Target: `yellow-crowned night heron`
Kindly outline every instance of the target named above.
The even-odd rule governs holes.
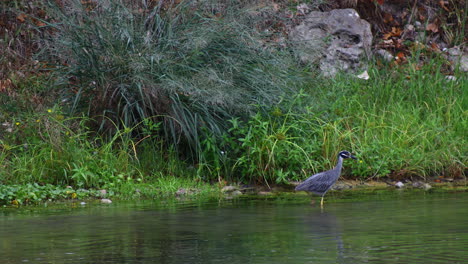
[[[321,195],[321,206],[323,206],[323,200],[326,193],[338,179],[340,175],[342,168],[343,160],[348,158],[357,159],[357,158],[347,151],[341,151],[338,155],[338,160],[336,166],[332,169],[327,171],[321,172],[310,177],[303,182],[294,189],[297,191],[306,191]]]

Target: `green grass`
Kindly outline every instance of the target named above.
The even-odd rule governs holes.
[[[467,160],[466,146],[467,120],[466,99],[466,77],[461,73],[457,73],[457,81],[448,81],[440,72],[443,61],[435,59],[419,71],[412,70],[411,66],[402,66],[396,70],[391,68],[371,69],[371,78],[368,82],[344,74],[332,80],[311,81],[314,86],[304,85],[302,93],[289,100],[283,100],[283,104],[267,113],[260,112],[245,123],[232,122],[231,135],[227,141],[235,155],[231,160],[232,174],[246,181],[271,182],[279,183],[292,179],[301,179],[313,173],[331,168],[336,163],[336,156],[339,151],[345,149],[352,151],[361,159],[357,162],[346,162],[345,177],[364,179],[387,177],[425,179],[436,176],[455,177],[464,177]],[[282,112],[280,108],[289,110]]]

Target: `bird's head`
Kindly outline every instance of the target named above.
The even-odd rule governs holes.
[[[339,154],[339,156],[343,158],[344,159],[350,158],[354,159],[358,159],[356,157],[352,155],[349,151],[343,150],[345,151],[341,151]]]

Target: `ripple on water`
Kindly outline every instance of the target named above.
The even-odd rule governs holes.
[[[255,263],[466,263],[468,242],[468,193],[441,196],[427,195],[410,199],[394,197],[390,200],[377,199],[373,201],[326,203],[324,210],[303,202],[237,201],[222,205],[187,206],[179,209],[148,206],[120,206],[115,202],[112,207],[88,206],[84,208],[43,213],[39,212],[27,215],[11,213],[6,217],[0,217],[0,251],[3,264],[26,262],[37,263]]]

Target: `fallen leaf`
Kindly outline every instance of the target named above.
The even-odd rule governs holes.
[[[22,13],[17,16],[17,21],[18,19],[21,23],[25,22],[25,20],[27,16],[26,14]]]
[[[450,11],[446,6],[447,3],[448,5],[448,1],[446,1],[440,0],[439,3],[439,4],[445,11],[450,12]]]
[[[394,36],[399,37],[403,31],[401,28],[397,27],[392,27],[392,32]]]
[[[438,26],[434,23],[429,23],[431,24],[427,24],[426,29],[427,31],[431,31],[435,33],[437,33],[439,30]]]
[[[391,38],[392,37],[392,33],[390,32],[383,34],[383,37],[381,37],[385,40],[387,40]]]
[[[383,35],[383,39],[386,40],[392,37],[398,37],[402,35],[400,34],[404,31],[401,28],[397,27],[392,27],[392,30],[391,31],[386,33]]]
[[[404,59],[405,58],[405,54],[404,53],[400,51],[400,53],[399,51],[396,55],[396,57],[400,59]]]
[[[393,21],[394,21],[394,19],[392,15],[388,13],[384,13],[383,22],[387,24],[388,24]]]
[[[437,43],[433,42],[431,44],[431,49],[434,51],[440,51],[440,49]]]
[[[43,22],[38,20],[36,21],[35,22],[36,26],[41,27],[43,27],[47,25]]]

